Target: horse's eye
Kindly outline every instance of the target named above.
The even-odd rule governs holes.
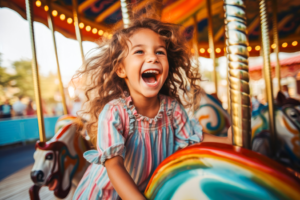
[[[290,117],[295,118],[297,118],[298,117],[296,112],[291,112],[290,115]]]
[[[45,157],[46,160],[52,160],[53,158],[53,153],[47,153]]]

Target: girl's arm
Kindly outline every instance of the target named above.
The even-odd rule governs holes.
[[[123,158],[119,156],[117,156],[110,159],[106,160],[105,165],[109,178],[114,188],[117,192],[121,199],[126,200],[145,200],[145,198],[141,193],[131,177],[125,168]]]
[[[231,127],[229,127],[227,135],[227,137],[222,137],[211,135],[212,134],[203,133],[203,141],[201,142],[215,142],[219,143],[232,144],[232,134]]]

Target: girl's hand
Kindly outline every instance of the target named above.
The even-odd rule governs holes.
[[[105,165],[110,180],[114,188],[117,192],[121,199],[126,200],[146,200],[144,196],[141,193],[131,177],[125,168],[123,158],[119,156],[117,156],[105,161]]]

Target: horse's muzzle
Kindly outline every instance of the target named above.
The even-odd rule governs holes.
[[[31,174],[31,180],[35,183],[43,182],[44,180],[44,175],[43,171],[39,170],[37,171],[32,171]]]

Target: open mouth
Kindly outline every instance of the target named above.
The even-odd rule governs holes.
[[[159,74],[159,71],[157,70],[146,70],[146,71],[142,73],[142,79],[143,79],[145,83],[150,84],[150,85],[153,84],[157,83],[158,78]]]

